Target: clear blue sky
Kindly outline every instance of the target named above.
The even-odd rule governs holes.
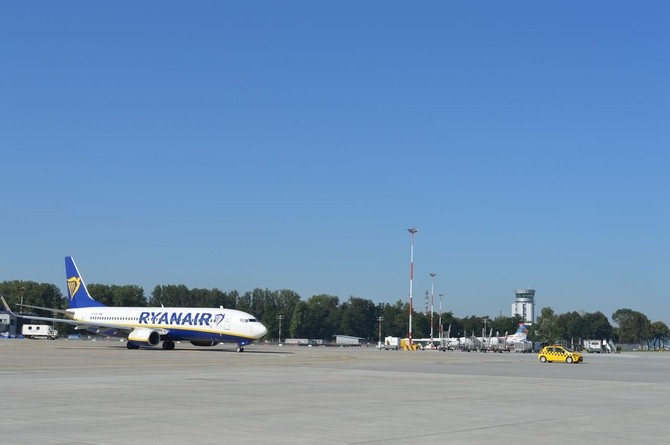
[[[245,291],[260,288],[296,290],[304,299],[320,293],[388,302],[408,299],[410,238],[406,228],[416,226],[414,298],[421,310],[432,272],[437,273],[435,292],[447,295],[442,306],[458,315],[509,315],[515,288],[535,287],[537,307],[551,306],[558,313],[575,310],[612,312],[624,306],[670,324],[670,198],[670,7],[667,2],[443,2],[109,2],[5,2],[0,5],[0,193],[2,205],[0,280],[21,279],[55,283],[65,290],[63,256],[73,255],[88,283],[141,285],[148,297],[157,283]]]

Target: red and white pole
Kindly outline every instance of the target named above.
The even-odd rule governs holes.
[[[408,337],[410,347],[413,344],[412,339],[412,318],[413,306],[412,302],[413,298],[413,275],[414,263],[413,259],[414,253],[414,242],[415,234],[419,231],[413,227],[407,230],[411,233],[411,243],[410,266],[410,276],[409,297],[410,301],[409,308],[409,333]]]
[[[434,346],[434,342],[433,344],[434,336],[433,332],[434,316],[434,279],[436,275],[435,273],[430,273],[431,279],[431,309],[430,328],[431,350]]]

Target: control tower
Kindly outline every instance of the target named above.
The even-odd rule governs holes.
[[[512,317],[518,314],[522,317],[525,323],[533,324],[534,320],[534,301],[535,289],[517,289],[515,292],[516,297],[515,301],[512,305]]]

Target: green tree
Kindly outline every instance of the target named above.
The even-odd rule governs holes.
[[[448,312],[443,314],[442,315],[442,323],[445,337],[462,337],[464,332],[462,320],[454,316],[452,312]]]
[[[424,338],[429,338],[430,330],[430,316],[420,312],[421,313],[413,313],[413,339]]]
[[[145,298],[143,289],[135,285],[114,285],[92,284],[87,286],[90,295],[98,301],[108,306],[146,306],[147,302]]]
[[[618,335],[618,341],[622,343],[637,343],[641,345],[652,337],[651,324],[648,318],[642,313],[626,308],[621,308],[614,312],[612,316],[612,320],[619,325],[616,331]]]
[[[511,335],[515,333],[518,328],[519,324],[523,322],[523,318],[520,314],[516,314],[512,317],[502,316],[497,317],[490,322],[490,328],[495,336]]]
[[[307,337],[311,339],[317,339],[330,340],[336,333],[337,328],[339,324],[339,297],[322,294],[310,297],[306,303],[306,308],[308,316],[306,321],[307,325]]]
[[[583,337],[583,327],[581,315],[575,311],[560,314],[557,318],[554,326],[556,331],[555,338],[559,340],[564,340],[572,342],[579,342]]]
[[[252,293],[248,291],[242,295],[238,297],[236,304],[236,309],[247,313],[251,312],[252,308]]]
[[[462,324],[463,328],[463,337],[469,337],[473,336],[478,337],[482,336],[482,334],[484,327],[484,318],[473,315],[461,319]]]
[[[340,308],[340,333],[344,335],[349,335],[369,339],[377,338],[377,333],[376,308],[373,302],[370,300],[351,296],[349,300],[342,304]]]
[[[409,322],[409,304],[405,303],[401,300],[397,300],[395,304],[382,303],[377,306],[377,314],[383,316],[382,327],[382,338],[389,336],[405,338],[408,334]]]
[[[0,294],[4,296],[9,305],[13,309],[19,305],[22,299],[24,304],[34,306],[57,309],[66,309],[67,303],[60,290],[57,286],[49,283],[38,283],[33,281],[13,280],[0,283]],[[23,313],[23,309],[19,308],[15,310]],[[36,311],[32,308],[31,311]]]
[[[161,305],[167,307],[191,307],[193,306],[190,295],[189,289],[184,285],[157,285],[154,289],[151,297],[149,301],[149,306],[157,307]]]
[[[250,296],[250,301],[246,296],[244,301],[248,300],[251,307],[251,313],[264,323],[268,330],[268,338],[276,339],[279,335],[279,315],[283,316],[282,323],[283,332],[281,337],[286,338],[290,332],[291,320],[296,304],[300,301],[300,297],[296,292],[289,290],[270,291],[269,289],[254,289]]]
[[[662,350],[665,349],[665,345],[670,338],[670,330],[666,324],[660,321],[652,322],[650,326],[651,334],[651,338],[648,346],[652,349]]]
[[[114,306],[114,296],[110,285],[92,283],[87,285],[87,288],[92,298],[107,306]]]
[[[594,313],[587,313],[582,316],[584,326],[583,337],[585,339],[611,339],[613,329],[608,319],[603,313],[598,311]]]
[[[291,324],[295,308],[301,300],[300,295],[295,291],[287,289],[277,291],[277,295],[275,312],[267,315],[263,320],[268,329],[272,328],[272,333],[276,332],[279,336],[279,321],[278,316],[283,316],[282,323],[282,327],[283,331],[282,336],[286,336],[287,329]]]
[[[556,316],[553,309],[550,307],[543,307],[540,314],[537,318],[534,331],[535,337],[538,341],[549,343],[553,343],[557,340],[555,324],[556,324]]]
[[[300,300],[295,306],[290,322],[288,323],[290,336],[293,338],[309,338],[308,327],[309,322],[308,319],[308,311],[307,304]]]

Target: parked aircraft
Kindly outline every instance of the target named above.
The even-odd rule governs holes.
[[[513,335],[505,336],[505,344],[509,345],[513,345],[520,342],[527,341],[528,328],[526,327],[524,323],[519,323],[517,331]]]
[[[93,299],[90,295],[72,257],[65,257],[69,309],[62,310],[34,307],[64,314],[69,318],[56,318],[16,315],[18,317],[44,321],[51,321],[76,325],[76,329],[85,329],[95,333],[110,336],[128,336],[127,349],[137,349],[141,346],[156,346],[162,342],[162,348],[166,350],[174,350],[176,341],[188,341],[197,346],[214,346],[222,342],[236,342],[238,352],[243,352],[245,346],[267,334],[267,328],[252,315],[238,310],[220,308],[108,307]],[[4,298],[1,299],[6,310],[11,312]]]
[[[441,348],[447,349],[451,349],[493,351],[500,351],[521,350],[526,351],[532,348],[532,343],[527,339],[528,329],[524,323],[520,323],[515,333],[511,335],[495,336],[490,332],[488,336],[483,336],[479,337],[474,335],[461,337],[448,337],[452,327],[450,326],[447,332],[447,337],[443,338]]]

